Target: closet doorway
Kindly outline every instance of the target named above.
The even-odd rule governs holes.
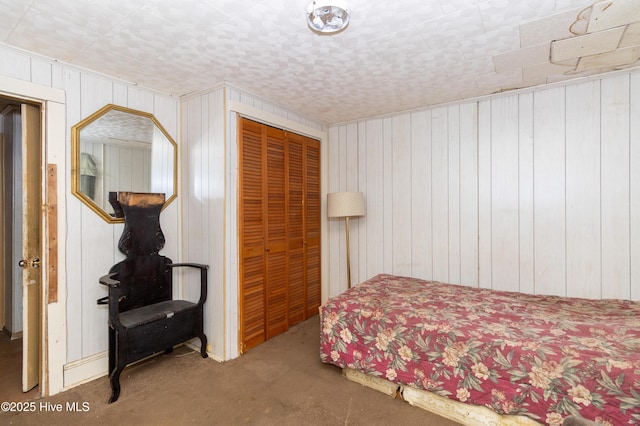
[[[41,371],[40,331],[41,311],[40,307],[41,285],[40,261],[41,185],[42,180],[41,161],[41,132],[40,107],[9,98],[0,98],[0,184],[2,188],[0,215],[0,260],[0,327],[2,334],[0,345],[0,363],[4,365],[2,379],[4,400],[18,401],[36,398],[40,394],[38,388]]]
[[[320,224],[320,142],[309,137],[273,127],[244,118],[239,118],[239,205],[240,297],[240,352],[243,353],[263,342],[285,331],[290,327],[317,314],[321,299]]]

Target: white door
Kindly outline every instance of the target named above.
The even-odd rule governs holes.
[[[40,113],[39,108],[31,105],[23,104],[21,108],[22,122],[22,169],[23,185],[22,189],[23,239],[23,257],[20,263],[23,273],[23,391],[26,392],[38,385],[40,368],[40,309],[41,281],[42,273],[40,268],[41,248],[40,228],[41,218],[41,185],[42,179],[41,162],[41,136]]]

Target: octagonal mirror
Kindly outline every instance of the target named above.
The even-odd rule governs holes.
[[[124,219],[116,216],[109,202],[109,192],[119,192],[123,191],[165,193],[165,207],[177,197],[177,146],[175,142],[152,114],[115,105],[109,104],[72,127],[72,192],[106,221],[112,223],[123,222]]]

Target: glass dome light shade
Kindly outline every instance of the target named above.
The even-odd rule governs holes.
[[[321,33],[334,33],[342,30],[349,24],[349,11],[344,1],[337,0],[327,1],[313,0],[307,7],[307,23],[312,30]]]

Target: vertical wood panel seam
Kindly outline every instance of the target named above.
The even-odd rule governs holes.
[[[462,154],[461,152],[462,148],[461,115],[462,117],[460,106],[458,106],[458,155],[457,159],[458,167],[458,210],[457,212],[458,220],[458,276],[459,284],[462,284],[462,237],[461,239],[462,231],[462,202],[461,197],[462,189],[462,176],[461,161],[460,161]]]
[[[520,105],[521,95],[519,94],[515,96],[515,101],[517,108],[517,136],[516,140],[517,144],[517,199],[518,203],[517,228],[517,240],[518,262],[518,291],[522,291],[522,254],[521,247],[522,243],[521,236],[521,211],[522,207],[520,202],[521,200],[521,153],[520,149],[521,145],[521,140]]]
[[[452,199],[451,194],[451,170],[452,166],[451,162],[452,160],[452,145],[450,124],[451,116],[450,112],[452,107],[446,107],[446,119],[447,157],[446,163],[447,167],[446,171],[447,193],[447,267],[447,282],[451,282],[451,266],[452,260],[451,243],[452,239],[451,232],[451,203]]]
[[[364,140],[361,145],[360,140],[361,140],[360,131],[360,124],[358,124],[356,133],[358,145],[358,165],[362,164],[364,170],[358,169],[358,176],[367,175],[366,151],[367,149],[366,127],[363,128],[365,134],[363,136]],[[360,272],[363,269],[360,263],[361,260],[366,269],[368,256],[366,248],[361,250],[359,246],[358,275],[358,283],[368,278],[368,274],[365,273],[365,277],[360,277]],[[365,243],[367,238],[366,229],[367,231],[366,222],[366,217],[365,220],[365,226],[358,226],[364,235]],[[363,182],[364,188],[359,188],[359,190],[367,195],[365,190],[367,185]],[[365,152],[365,153],[360,151],[361,146]],[[365,212],[366,210],[366,198],[365,200]],[[361,180],[359,178],[359,185]]]
[[[599,162],[599,183],[600,187],[598,197],[599,195],[599,244],[600,276],[599,295],[602,299],[603,291],[604,276],[603,269],[604,264],[603,259],[603,207],[602,202],[603,180],[603,143],[602,145],[603,137],[603,101],[601,80],[598,81],[599,87],[599,118]]]
[[[528,226],[528,252],[530,265],[528,280],[529,292],[535,295],[536,281],[536,254],[535,221],[536,201],[535,197],[536,191],[536,182],[535,178],[536,162],[536,157],[535,153],[536,149],[535,143],[536,137],[535,116],[536,112],[535,105],[535,93],[530,93],[528,101],[528,108],[529,113],[528,120],[528,143],[527,152],[529,163],[527,166],[528,176],[528,200],[529,214],[527,226]]]
[[[567,88],[566,86],[562,89],[564,96],[564,115],[563,119],[564,125],[564,136],[563,140],[564,158],[564,192],[563,196],[564,202],[564,221],[563,225],[564,231],[564,288],[565,286],[564,297],[569,293],[568,282],[568,256],[567,241],[568,237],[567,228],[567,214],[568,210],[567,199],[567,129],[567,112],[568,108],[567,93]]]
[[[494,101],[492,98],[489,103],[489,108],[490,108],[488,124],[489,128],[489,136],[488,140],[489,148],[489,162],[488,166],[489,174],[488,190],[489,202],[489,233],[490,237],[489,252],[490,265],[489,284],[490,289],[494,288],[493,277],[495,268],[493,266],[494,259],[493,252],[493,244],[494,240],[493,231],[493,131]]]
[[[412,132],[413,124],[413,114],[408,114],[409,122],[409,128],[405,129],[406,135],[408,138],[409,154],[408,158],[409,162],[409,194],[413,194],[413,162],[410,160],[413,156],[413,136]],[[409,213],[409,229],[413,229],[413,196],[410,196]],[[410,250],[409,251],[410,257],[408,258],[413,259],[413,232],[410,232],[409,235],[410,241],[408,242]],[[412,277],[414,274],[414,264],[411,260],[410,267]]]
[[[84,343],[85,339],[84,326],[85,319],[81,308],[79,310],[82,316],[79,320],[79,326],[78,324],[80,342],[78,347],[81,358],[86,357]],[[79,103],[78,107],[78,111],[80,115],[80,119],[84,118],[82,113],[83,109],[83,101],[84,97],[82,96],[83,90],[84,74],[80,73],[78,80],[79,87],[78,90]],[[82,280],[84,270],[83,265],[84,265],[83,250],[80,250],[79,257],[80,257],[79,268],[79,276]],[[83,219],[83,209],[80,205],[79,224],[80,243],[83,239],[82,230],[84,229],[82,225]],[[84,302],[83,297],[84,293],[81,289],[78,293],[78,295],[80,306],[84,306]],[[65,318],[68,322],[68,309],[65,313]],[[67,352],[69,352],[69,348],[67,346]],[[112,257],[114,256],[112,251]]]
[[[435,275],[434,271],[435,267],[435,255],[434,232],[434,181],[433,165],[434,157],[434,147],[435,135],[434,116],[433,112],[436,110],[432,110],[429,115],[428,119],[429,119],[430,142],[429,149],[430,186],[429,193],[430,222],[429,226],[430,230],[430,251],[431,259],[430,263],[431,271],[430,270],[431,279],[435,279]]]
[[[394,177],[393,162],[394,151],[393,136],[395,131],[393,118],[384,121],[389,123],[390,128],[388,132],[390,138],[390,142],[387,138],[387,144],[390,144],[391,155],[387,158],[391,163],[389,168],[391,172],[390,181],[389,187],[391,188],[391,202],[389,210],[390,217],[390,238],[389,243],[391,248],[389,254],[391,261],[392,273],[395,273],[395,266],[393,261],[394,257],[394,249],[395,247],[393,243],[393,222],[395,218],[394,215],[393,206],[395,202],[394,192]]]
[[[631,122],[632,110],[632,81],[631,74],[627,75],[628,85],[628,99],[629,103],[628,110],[628,114],[629,118],[628,123],[628,159],[629,181],[628,206],[629,221],[628,225],[629,245],[629,262],[628,266],[629,272],[629,281],[628,285],[629,291],[628,296],[630,301],[632,298],[632,288],[633,280],[632,271],[633,273],[632,263],[633,259],[632,254],[632,244],[631,240],[632,230],[632,222],[633,218],[632,213],[632,174],[631,169],[632,150],[631,152],[632,144],[631,145],[632,137],[632,126]]]
[[[477,231],[476,240],[477,247],[476,260],[476,269],[477,273],[476,280],[476,287],[480,289],[480,211],[480,136],[481,133],[480,128],[480,101],[475,101],[476,109],[476,136],[475,134],[476,142],[476,172],[475,170],[476,178],[476,233]]]
[[[532,260],[533,272],[533,277],[532,290],[533,294],[537,294],[536,285],[537,287],[536,274],[536,263],[537,259],[536,252],[536,195],[536,139],[536,112],[537,110],[535,106],[537,97],[535,91],[532,96],[532,151],[531,153],[532,157],[532,221],[532,237],[533,243],[532,250],[533,262]]]

